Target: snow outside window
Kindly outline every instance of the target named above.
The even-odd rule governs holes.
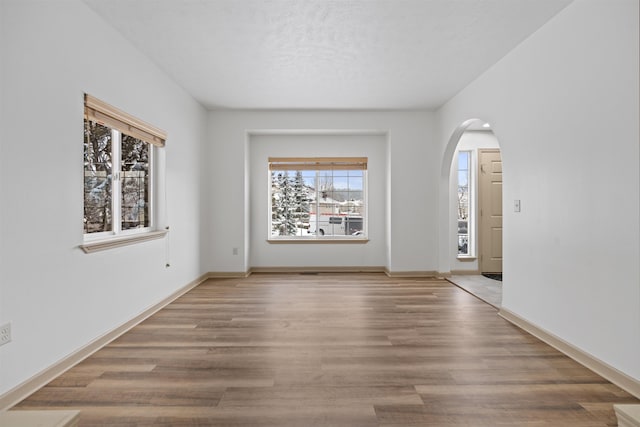
[[[286,239],[335,239],[366,239],[366,186],[367,158],[269,158],[270,190],[270,240]]]
[[[153,160],[154,146],[164,146],[165,134],[148,125],[86,94],[85,101],[84,140],[84,216],[83,220],[85,240],[114,237],[135,233],[151,231],[153,226]]]
[[[457,191],[458,200],[457,209],[457,224],[458,256],[466,256],[470,255],[470,194],[470,181],[471,151],[458,151],[458,170],[457,178],[458,182]]]

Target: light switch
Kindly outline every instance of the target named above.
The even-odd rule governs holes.
[[[519,200],[514,200],[514,212],[520,212],[521,210],[521,201]]]

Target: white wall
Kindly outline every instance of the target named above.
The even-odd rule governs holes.
[[[449,212],[451,212],[449,223],[450,236],[449,241],[453,242],[449,249],[450,264],[452,273],[461,272],[477,272],[479,268],[477,257],[478,253],[478,214],[477,210],[478,204],[478,171],[477,166],[479,149],[499,149],[499,143],[492,131],[481,131],[467,130],[460,137],[453,159],[449,176],[450,184],[449,195]],[[457,229],[458,183],[457,171],[458,165],[457,161],[459,151],[471,151],[470,187],[471,201],[470,212],[470,243],[473,248],[472,259],[458,258],[457,238]]]
[[[204,139],[207,115],[200,106],[79,0],[56,1],[3,0],[0,4],[3,67],[0,82],[2,114],[0,164],[1,225],[0,322],[12,321],[13,342],[0,347],[0,395],[4,393],[93,340],[129,320],[202,274],[198,259],[200,210],[200,147]],[[170,237],[162,239],[88,255],[77,248],[83,239],[82,215],[83,197],[82,170],[83,92],[89,93],[167,131],[167,189]],[[164,268],[168,258],[171,268]]]
[[[300,265],[349,266],[382,265],[393,272],[432,271],[437,268],[437,211],[433,202],[437,196],[437,178],[440,165],[433,137],[432,112],[281,112],[215,111],[210,113],[208,167],[211,172],[209,194],[210,205],[204,215],[212,220],[203,232],[210,239],[204,250],[203,265],[211,272],[244,272],[254,265],[278,267]],[[288,131],[293,130],[375,130],[389,135],[384,161],[388,181],[380,188],[369,188],[369,195],[376,200],[385,199],[385,224],[383,236],[377,228],[371,242],[360,249],[339,248],[340,264],[334,255],[320,255],[327,249],[315,248],[304,249],[310,257],[300,256],[300,245],[270,245],[250,239],[254,234],[260,240],[260,228],[253,234],[253,227],[260,227],[249,220],[252,203],[261,203],[253,194],[248,198],[250,178],[255,174],[250,161],[253,144],[249,143],[248,131]],[[233,247],[239,248],[239,256],[232,255]],[[379,149],[371,154],[379,157],[383,154]],[[373,218],[375,225],[380,219]]]
[[[7,38],[4,9],[2,2],[0,0],[0,201],[5,200],[5,195],[3,189],[3,163],[2,161],[4,149],[4,138],[5,104],[2,100],[5,99],[4,86],[4,59],[5,45]],[[4,271],[4,257],[0,256],[0,324],[4,324],[5,318],[2,311],[3,301],[2,271]],[[0,224],[3,224],[3,215],[2,202],[0,202]],[[0,235],[0,255],[2,254],[2,238]],[[2,369],[1,358],[0,360],[0,370]]]
[[[639,168],[639,59],[638,0],[576,0],[549,22],[439,110],[441,152],[450,156],[453,147],[446,145],[457,127],[469,118],[480,118],[491,123],[501,146],[504,181],[504,257],[503,307],[638,380],[640,373]],[[521,214],[509,209],[516,198],[522,201]],[[448,260],[449,249],[442,244],[440,260]],[[441,225],[447,227],[447,217],[442,215]],[[441,193],[441,202],[446,198],[446,190]]]

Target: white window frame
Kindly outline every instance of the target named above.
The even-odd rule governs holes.
[[[79,246],[85,253],[89,253],[164,237],[169,228],[160,229],[157,219],[159,210],[156,195],[158,191],[158,173],[164,172],[158,164],[159,156],[159,150],[163,149],[166,139],[166,133],[89,95],[85,95],[85,120],[96,122],[110,129],[112,138],[111,143],[112,176],[111,195],[111,207],[112,213],[111,224],[112,230],[93,233],[83,233],[83,243]],[[122,230],[121,171],[121,151],[123,134],[139,139],[148,144],[149,152],[148,210],[149,226]]]
[[[357,158],[349,157],[311,157],[289,158],[278,158],[270,157],[267,174],[268,190],[268,231],[267,242],[273,243],[368,243],[368,186],[367,167],[368,159],[364,157]],[[272,192],[272,167],[274,163],[290,165],[291,169],[285,169],[289,171],[304,170],[315,170],[315,187],[316,195],[315,199],[316,227],[319,220],[318,216],[320,200],[319,195],[319,175],[322,171],[331,170],[362,170],[362,229],[362,233],[358,235],[322,235],[318,233],[300,236],[272,236],[272,202],[271,198]],[[360,167],[347,168],[349,163],[355,164],[360,163]],[[303,165],[304,169],[297,169],[296,164]],[[331,169],[334,164],[336,169]],[[315,163],[317,168],[312,167]]]
[[[112,230],[93,233],[84,233],[84,241],[88,242],[107,239],[113,237],[147,233],[155,229],[156,206],[155,199],[155,178],[155,167],[154,162],[156,155],[156,147],[150,144],[149,149],[149,185],[148,189],[149,205],[148,211],[149,221],[149,226],[122,230],[122,183],[121,170],[122,160],[121,156],[122,138],[122,132],[115,129],[111,129],[112,139],[112,149],[111,153],[113,174],[112,183],[111,201],[112,221]]]

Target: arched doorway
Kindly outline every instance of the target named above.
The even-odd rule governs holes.
[[[440,212],[446,216],[443,221],[444,229],[445,247],[450,274],[450,281],[474,294],[494,306],[501,306],[502,281],[502,160],[499,142],[489,123],[479,119],[470,119],[459,126],[453,133],[448,144],[443,161],[443,179],[447,193],[444,199],[447,208]]]

